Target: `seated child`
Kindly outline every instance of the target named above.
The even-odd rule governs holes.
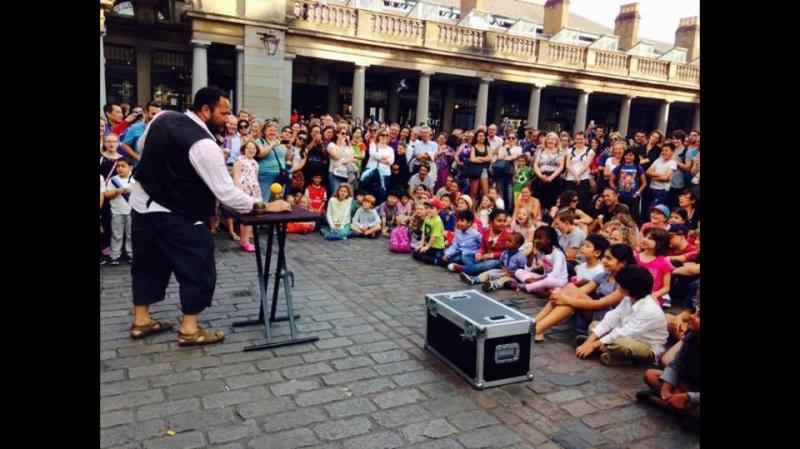
[[[576,357],[585,358],[600,348],[602,363],[610,366],[643,363],[653,364],[663,354],[668,335],[665,315],[650,293],[653,288],[653,277],[645,268],[638,266],[626,266],[615,276],[621,291],[625,296],[618,306],[607,313],[602,321],[591,323],[589,336],[584,343],[576,348]]]
[[[642,252],[636,254],[637,264],[647,269],[650,273],[654,280],[652,295],[663,307],[667,308],[671,307],[670,300],[668,294],[670,290],[671,278],[671,273],[674,268],[666,256],[669,248],[669,233],[664,229],[655,227],[651,227],[644,232],[639,244]]]
[[[398,196],[396,192],[388,192],[386,201],[378,207],[378,213],[381,219],[382,234],[388,236],[397,223],[396,219],[398,214]]]
[[[316,224],[313,220],[308,222],[293,222],[287,223],[286,227],[287,233],[301,233],[303,234],[312,232],[316,228]],[[302,196],[297,204],[298,206],[304,209],[311,210],[309,197]]]
[[[592,234],[585,239],[581,247],[581,253],[585,261],[577,265],[575,269],[576,275],[572,278],[571,282],[579,286],[586,284],[604,271],[604,267],[600,260],[603,255],[610,244],[606,238],[598,234]]]
[[[414,205],[411,198],[407,192],[403,191],[400,197],[399,202],[397,205],[397,209],[396,224],[408,223],[411,217],[414,212]]]
[[[441,201],[437,199],[433,199],[424,203],[426,217],[423,222],[423,227],[422,236],[415,248],[412,254],[413,258],[428,264],[437,265],[442,265],[442,257],[445,246],[444,237],[444,229],[442,221],[439,215],[439,210],[442,206]]]
[[[553,222],[553,226],[557,231],[559,241],[559,245],[565,253],[570,274],[574,274],[574,268],[581,259],[579,251],[587,235],[578,227],[574,223],[574,214],[569,210],[562,210],[556,214]]]
[[[418,201],[414,203],[415,208],[410,220],[409,227],[411,234],[411,241],[412,247],[416,247],[422,238],[423,222],[425,218],[425,209],[424,202]]]
[[[473,225],[474,219],[474,213],[468,210],[464,210],[457,213],[456,218],[456,229],[454,236],[453,243],[446,249],[442,258],[443,262],[448,263],[447,267],[450,272],[455,271],[456,264],[465,265],[475,263],[474,258],[481,245],[482,237],[481,233],[476,230]]]
[[[363,199],[361,207],[357,210],[352,220],[350,227],[351,231],[350,235],[357,237],[369,237],[376,238],[380,236],[381,226],[381,221],[379,215],[373,208],[376,201],[375,197],[371,195],[365,195]]]
[[[555,229],[549,226],[540,226],[534,233],[534,250],[531,254],[532,262],[524,267],[515,271],[515,276],[519,283],[513,282],[510,287],[517,289],[523,289],[529,293],[536,292],[541,294],[552,288],[560,288],[568,283],[568,276],[566,258],[558,242],[558,237]],[[535,274],[534,270],[543,272]]]
[[[528,258],[519,250],[524,242],[524,237],[519,232],[511,232],[508,237],[506,248],[501,255],[500,260],[501,264],[500,268],[491,269],[482,273],[477,276],[479,281],[483,283],[482,290],[486,292],[493,291],[508,285],[515,285],[514,278],[514,272],[525,267]]]
[[[341,183],[337,189],[335,196],[329,201],[326,216],[328,224],[321,229],[321,233],[326,239],[331,240],[346,239],[350,233],[351,216],[350,212],[353,202],[350,185],[346,183]]]
[[[310,210],[320,214],[325,214],[325,206],[327,199],[327,193],[325,187],[321,185],[322,179],[321,175],[314,175],[312,178],[312,184],[306,187],[304,196],[310,199]]]
[[[643,234],[648,229],[652,227],[667,229],[669,225],[668,218],[671,214],[669,208],[666,206],[661,204],[657,204],[650,207],[650,221],[641,225],[640,233]]]

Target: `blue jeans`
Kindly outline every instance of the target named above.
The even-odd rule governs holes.
[[[265,202],[269,201],[271,198],[270,186],[277,178],[280,172],[276,171],[260,171],[258,177],[258,181],[261,189],[262,197]],[[284,188],[285,191],[285,185]]]
[[[329,186],[330,186],[331,197],[335,196],[338,188],[341,184],[345,182],[344,180],[337,177],[331,172],[329,172],[328,175]]]
[[[458,252],[450,258],[447,262],[447,264],[452,263],[463,265],[474,265],[475,263],[474,254],[464,255],[462,253]]]
[[[513,183],[513,178],[509,176],[497,176],[496,179],[496,184],[500,195],[503,200],[507,211],[514,211],[512,191]]]
[[[472,258],[473,263],[469,264],[464,264],[462,271],[467,274],[473,276],[492,269],[500,268],[503,264],[497,259],[491,259],[478,262],[474,262],[474,255]]]
[[[666,201],[669,190],[663,190],[653,189],[648,187],[648,197],[649,195],[648,202],[646,210],[643,206],[642,214],[648,213],[646,216],[649,216],[649,208],[654,205],[661,204],[666,205]]]

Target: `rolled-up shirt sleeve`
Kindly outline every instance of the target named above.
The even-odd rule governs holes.
[[[251,212],[253,205],[257,200],[246,194],[240,189],[235,186],[226,166],[219,148],[211,138],[198,141],[190,148],[189,155],[190,162],[200,177],[206,184],[215,196],[222,204],[241,213]]]

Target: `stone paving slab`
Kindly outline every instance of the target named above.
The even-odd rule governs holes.
[[[458,277],[442,269],[419,264],[407,255],[388,253],[386,239],[328,242],[314,235],[290,235],[287,241],[288,265],[295,275],[294,299],[300,335],[320,335],[318,342],[246,353],[241,348],[263,342],[262,328],[231,328],[231,322],[258,317],[258,300],[254,256],[239,251],[234,243],[221,236],[216,239],[218,282],[212,306],[201,317],[202,325],[222,328],[227,333],[224,344],[195,348],[178,348],[173,334],[155,336],[142,341],[128,339],[127,330],[131,317],[130,268],[126,265],[101,269],[100,390],[100,448],[187,448],[204,447],[234,449],[273,448],[426,448],[430,449],[521,448],[699,447],[699,437],[682,430],[674,416],[638,405],[633,394],[644,386],[641,380],[644,368],[614,368],[602,366],[597,359],[583,361],[575,359],[568,325],[547,333],[548,339],[535,347],[534,381],[477,391],[424,349],[425,294],[466,288]],[[492,297],[533,316],[546,300],[508,290],[490,293]],[[176,321],[180,315],[177,283],[171,279],[165,301],[152,307],[156,317]],[[289,337],[287,323],[279,323],[273,328],[276,338]],[[166,436],[167,429],[175,430],[175,436]]]

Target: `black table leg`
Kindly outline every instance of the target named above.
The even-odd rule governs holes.
[[[256,249],[256,255],[258,274],[258,280],[260,292],[260,306],[258,319],[254,320],[245,320],[232,323],[233,327],[241,327],[265,323],[264,317],[267,306],[267,297],[269,272],[271,263],[271,256],[274,237],[274,225],[267,225],[267,246],[265,254],[266,264],[262,266],[261,251],[259,240],[259,225],[252,225],[253,229],[254,241]],[[269,342],[269,329],[267,329],[267,339]]]
[[[282,278],[284,282],[284,290],[288,292],[288,280],[290,276],[293,280],[293,273],[287,270],[286,265],[285,250],[286,228],[286,223],[277,224],[278,228],[277,232],[278,246],[278,260],[275,275],[275,281],[273,287],[273,293],[270,317],[270,322],[278,322],[290,320],[288,315],[280,316],[276,316],[277,303],[279,292],[278,284]],[[299,319],[301,315],[294,315],[294,319]]]

